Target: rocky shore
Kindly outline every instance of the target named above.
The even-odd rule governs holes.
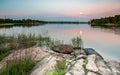
[[[51,52],[43,50],[40,48],[30,48],[22,50],[18,50],[14,52],[7,57],[3,60],[0,63],[0,69],[1,69],[7,64],[8,60],[9,62],[15,60],[15,59],[20,60],[21,60],[28,57],[38,62],[31,72],[30,71],[30,75],[51,75],[53,74],[48,74],[53,71],[54,71],[59,60],[60,61],[65,60],[67,62],[67,66],[66,70],[65,75],[120,75],[120,62],[115,61],[111,60],[108,61],[104,60],[104,58],[98,53],[93,49],[91,48],[86,48],[81,50],[77,49],[73,50],[72,49],[71,45],[70,48],[65,48],[64,50],[61,45],[59,49],[59,46],[55,47],[55,48],[53,47],[52,49],[54,49],[54,51],[56,47],[57,50],[57,52]],[[68,52],[64,51],[67,49]],[[62,52],[60,52],[61,50],[62,48]],[[69,47],[68,45],[67,47]],[[69,50],[70,49],[70,52]]]

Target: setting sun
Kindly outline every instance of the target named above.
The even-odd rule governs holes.
[[[81,15],[85,13],[81,12],[79,14]]]

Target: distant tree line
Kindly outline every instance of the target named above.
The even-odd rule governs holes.
[[[48,24],[46,23],[51,24],[57,24],[55,23],[62,24],[85,24],[89,22],[84,22],[74,21],[76,22],[72,21],[47,21],[35,20],[29,19],[15,20],[11,19],[7,18],[8,19],[0,19],[0,23],[16,23],[29,24]]]
[[[36,20],[28,19],[16,20],[11,19],[7,18],[8,19],[0,19],[0,23],[18,23],[31,24],[43,23],[47,23],[44,21]]]
[[[103,18],[97,19],[93,19],[89,22],[94,25],[96,25],[94,24],[101,25],[114,24],[120,25],[120,15],[116,15],[112,17],[110,17],[112,16]]]

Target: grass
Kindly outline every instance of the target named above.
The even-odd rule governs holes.
[[[0,61],[11,53],[11,51],[7,51],[9,52],[2,53],[0,56]]]
[[[57,42],[61,43],[60,42],[58,39],[57,41],[53,40],[49,37],[44,37],[40,35],[36,36],[33,34],[26,35],[24,34],[20,34],[16,36],[13,35],[13,36],[0,35],[0,51],[10,50],[23,48],[27,48],[32,47],[37,45],[38,46],[49,46],[47,47],[54,46],[52,45],[59,43]]]
[[[17,35],[16,36],[14,35],[12,36],[0,35],[0,62],[2,60],[7,56],[13,51],[15,50],[28,48],[36,46],[34,47],[44,47],[44,46],[48,47],[48,49],[52,46],[56,44],[58,44],[58,41],[60,44],[60,42],[58,39],[57,41],[53,40],[49,37],[44,37],[40,35],[36,36],[33,34],[26,35],[24,34],[21,34]]]
[[[81,66],[83,66],[85,73],[85,75],[87,75],[86,65],[88,64],[88,59],[86,57],[86,60],[85,58],[83,62],[85,63]]]
[[[23,59],[25,60],[14,61],[7,63],[7,64],[6,68],[1,71],[0,74],[1,75],[29,75],[30,72],[34,66],[35,66],[36,62],[30,59]]]
[[[86,68],[86,66],[88,63],[88,59],[86,59],[88,58],[84,59],[83,63],[84,61],[83,67]]]
[[[79,49],[83,48],[83,42],[81,38],[82,37],[77,37],[72,39],[72,44],[74,48],[75,49]]]
[[[0,61],[2,60],[12,52],[12,51],[20,49],[23,49],[36,46],[39,47],[45,46],[50,47],[57,44],[59,44],[62,42],[59,40],[54,40],[49,37],[44,37],[40,35],[36,36],[33,34],[26,35],[24,34],[21,34],[17,35],[8,36],[4,35],[0,35]],[[21,60],[17,59],[9,62],[7,62],[7,66],[3,68],[2,67],[2,71],[0,71],[0,75],[29,75],[30,70],[33,68],[36,63],[37,62],[30,60],[32,59],[27,59]],[[63,69],[58,69],[54,71],[56,71],[57,73],[59,70],[61,75],[65,72],[64,71]],[[59,65],[62,65],[58,67],[62,67],[61,66],[63,67],[65,63]]]
[[[53,40],[49,37],[44,37],[40,35],[36,36],[33,34],[26,35],[24,34],[21,34],[17,35],[16,36],[14,35],[12,36],[0,35],[0,55],[3,54],[3,53],[8,51],[9,50],[14,50],[27,48],[37,46],[37,47],[40,46],[40,47],[45,46],[50,47],[54,45],[55,43],[56,45],[56,41]]]
[[[33,34],[26,35],[24,34],[21,34],[17,35],[8,36],[4,35],[0,35],[0,61],[4,59],[7,56],[13,51],[15,50],[28,48],[36,46],[39,47],[45,46],[50,47],[56,44],[60,44],[62,42],[59,40],[53,40],[49,37],[44,37],[40,35],[36,36]],[[32,59],[28,59],[22,60],[17,59],[9,62],[7,62],[7,66],[3,68],[2,67],[2,71],[0,71],[0,75],[29,75],[30,70],[33,68],[36,63],[37,62],[30,60]],[[58,70],[59,70],[61,75],[63,74],[64,70],[61,69],[57,69],[56,72],[58,72]]]
[[[63,60],[64,61],[58,61],[57,65],[54,71],[51,72],[46,75],[65,75],[67,66],[67,61]]]

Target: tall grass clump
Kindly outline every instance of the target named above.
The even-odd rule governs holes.
[[[11,51],[15,50],[28,48],[33,47],[44,47],[44,46],[48,48],[48,49],[54,45],[61,43],[61,41],[59,40],[54,40],[52,39],[48,36],[44,36],[44,37],[40,35],[36,36],[34,35],[36,34],[27,34],[29,35],[21,34],[17,34],[19,35],[14,35],[8,36],[4,35],[0,35],[0,54],[1,56],[2,55],[0,59],[2,60],[2,56],[4,58],[4,56],[8,55],[8,52]],[[6,55],[3,55],[1,54],[5,54]]]
[[[26,59],[22,60],[16,61],[18,60],[14,61],[12,61],[6,64],[8,65],[1,71],[0,70],[0,75],[29,75],[30,72],[34,66],[35,66],[36,62],[30,59]]]
[[[77,37],[72,39],[72,44],[75,49],[79,49],[83,48],[83,39],[82,41],[81,37]]]
[[[40,35],[36,36],[33,34],[26,35],[24,34],[20,34],[16,36],[10,36],[0,35],[0,52],[5,52],[5,50],[10,50],[23,48],[27,48],[35,46],[41,46],[39,47],[43,46],[47,46],[50,47],[50,46],[55,44],[59,42],[59,41],[52,40],[50,37],[44,37]]]
[[[34,35],[31,34],[27,35],[23,34],[19,34],[16,38],[17,38],[17,42],[18,42],[20,48],[28,48],[33,46],[36,45],[37,41],[36,43],[37,39],[36,40],[37,37],[33,34]]]

